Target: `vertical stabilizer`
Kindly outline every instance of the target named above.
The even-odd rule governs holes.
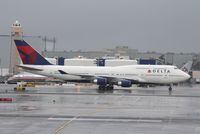
[[[14,40],[15,43],[21,59],[23,63],[23,64],[36,65],[51,65],[47,60],[34,49],[27,43],[23,40]]]

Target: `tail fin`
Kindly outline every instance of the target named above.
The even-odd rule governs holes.
[[[193,61],[192,63],[192,61],[188,61],[187,63],[182,66],[184,67],[181,67],[181,70],[187,73],[189,73],[191,70]]]
[[[23,40],[14,40],[15,43],[21,59],[23,63],[23,64],[38,65],[51,65],[47,60],[34,49],[27,43]]]

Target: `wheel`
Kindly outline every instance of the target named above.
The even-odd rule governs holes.
[[[113,88],[113,85],[109,85],[105,88],[108,90],[113,90],[114,86]]]
[[[101,90],[105,90],[106,88],[106,86],[100,85],[99,88]]]
[[[113,93],[113,87],[114,89],[113,85],[108,85],[107,88],[107,92],[109,93]]]
[[[106,86],[100,85],[99,84],[98,93],[104,93],[106,89]]]

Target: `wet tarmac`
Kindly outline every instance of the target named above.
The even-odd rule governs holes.
[[[104,133],[117,134],[181,134],[185,133],[188,134],[200,134],[200,85],[195,85],[192,87],[182,87],[184,86],[174,87],[171,93],[168,92],[168,87],[152,87],[148,88],[134,87],[130,89],[124,89],[118,88],[112,93],[98,93],[95,86],[90,86],[82,87],[84,86],[65,85],[28,87],[25,92],[17,92],[13,90],[15,85],[0,85],[0,97],[5,97],[12,98],[13,102],[0,102],[0,133],[5,134],[33,134],[37,133],[46,134],[62,134],[66,133],[81,134],[100,134]]]

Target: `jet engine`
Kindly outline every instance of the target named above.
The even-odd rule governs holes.
[[[118,85],[122,87],[131,87],[132,86],[131,81],[127,80],[120,80],[122,81],[118,81],[117,84]]]
[[[107,85],[107,79],[105,78],[97,78],[92,81],[98,85],[103,85],[103,86]]]

